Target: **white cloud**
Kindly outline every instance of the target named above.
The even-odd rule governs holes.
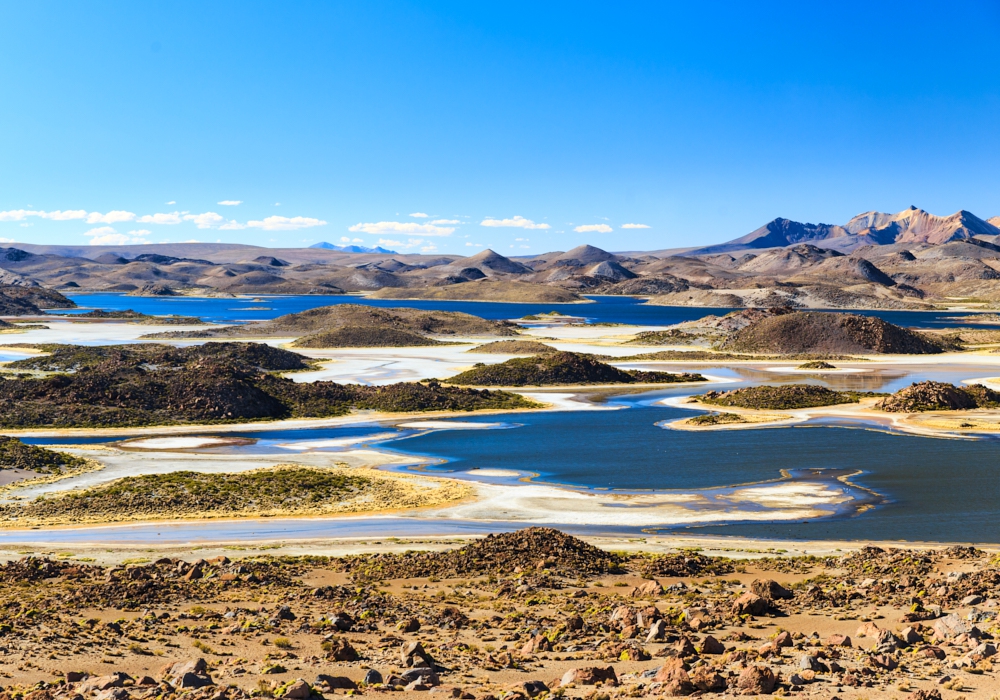
[[[522,246],[518,246],[522,249],[530,249],[530,246],[528,245],[520,245]]]
[[[430,222],[431,224],[438,225],[452,225],[464,223],[462,221],[455,219],[437,219]]]
[[[151,235],[152,233],[150,230],[141,229],[137,230],[129,231],[129,235],[135,237],[141,237]],[[196,241],[185,241],[188,242],[198,242]]]
[[[328,222],[322,220],[306,217],[293,217],[271,216],[265,218],[261,221],[251,221],[247,222],[246,226],[252,228],[259,228],[265,230],[294,230],[324,225]]]
[[[241,230],[246,228],[246,225],[240,223],[234,220],[231,220],[220,226],[219,227],[220,230]]]
[[[224,200],[217,202],[218,205],[225,206],[237,206],[242,204],[242,200]]]
[[[176,204],[176,201],[170,201],[166,202],[166,205],[171,206]]]
[[[429,245],[427,246],[421,247],[421,253],[427,254],[435,252],[437,250],[437,246],[433,245]]]
[[[423,224],[411,222],[392,222],[385,221],[374,223],[359,223],[347,229],[352,232],[361,232],[375,234],[387,234],[392,233],[425,235],[426,236],[449,236],[456,230],[452,227],[442,227],[431,224]]]
[[[98,224],[96,223],[112,224],[133,221],[136,217],[135,213],[121,210],[114,210],[104,214],[97,212],[91,212],[87,214],[86,221],[89,224]]]
[[[408,249],[417,247],[427,242],[419,238],[411,238],[404,242],[399,240],[383,239],[378,239],[378,245],[385,246],[392,246],[398,248]]]
[[[609,233],[613,231],[612,227],[606,224],[593,224],[589,225],[583,225],[575,227],[575,231],[580,233],[589,232]]]
[[[538,223],[520,216],[514,216],[513,218],[503,219],[487,218],[482,221],[480,225],[490,227],[510,227],[528,229],[549,229],[551,225],[544,223]]]
[[[651,226],[644,224],[630,223],[626,223],[621,226],[622,229],[649,229]]]
[[[520,238],[515,238],[515,241],[518,242],[526,242],[530,240],[527,238],[522,238],[518,237]]]
[[[193,222],[200,229],[207,229],[216,227],[225,221],[224,217],[214,212],[206,212],[201,214],[187,214],[183,216],[183,220]]]
[[[146,235],[150,231],[140,230],[131,232],[127,235],[118,233],[110,225],[89,230],[84,235],[91,236],[90,245],[118,245],[141,244],[149,243],[150,242],[141,235]]]
[[[421,212],[417,212],[409,214],[410,217],[417,218],[429,218],[429,215],[425,213]]]
[[[85,232],[84,235],[89,236],[94,236],[112,234],[117,233],[115,229],[109,226],[100,227],[91,229]]]
[[[139,223],[148,223],[166,225],[173,225],[182,223],[182,215],[178,212],[171,213],[158,213],[150,215],[144,215],[135,220]]]
[[[0,238],[0,243],[12,243],[16,241],[14,239],[4,238]]]
[[[39,212],[39,216],[46,219],[60,221],[81,219],[88,214],[83,210],[69,210],[65,211]]]
[[[345,236],[340,237],[340,242],[345,243],[364,243],[364,239],[356,238],[350,239],[352,238]]]
[[[483,247],[483,244],[469,242],[465,242],[465,246],[470,247]]]
[[[83,210],[77,210],[55,211],[49,212],[37,210],[28,210],[21,209],[17,210],[0,211],[0,221],[22,221],[29,217],[37,217],[57,221],[82,219],[87,216],[87,212]]]

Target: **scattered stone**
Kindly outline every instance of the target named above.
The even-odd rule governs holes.
[[[702,654],[716,655],[725,653],[725,649],[724,645],[711,635],[709,635],[702,641],[701,650]]]
[[[564,686],[572,684],[581,685],[595,685],[599,683],[614,686],[618,686],[618,679],[614,669],[611,665],[603,668],[599,667],[589,667],[570,669],[563,675],[560,681],[560,686]]]
[[[756,665],[749,666],[740,673],[737,682],[737,688],[742,692],[748,694],[771,694],[774,690],[777,680],[777,676],[769,667]]]

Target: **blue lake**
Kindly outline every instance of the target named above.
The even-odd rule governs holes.
[[[539,481],[582,487],[634,491],[657,489],[699,489],[780,479],[786,471],[821,470],[860,472],[851,482],[872,492],[876,507],[861,513],[802,522],[742,524],[673,528],[677,532],[787,539],[844,540],[889,540],[1000,543],[1000,522],[995,518],[1000,497],[1000,439],[961,440],[927,438],[856,427],[797,427],[697,433],[665,429],[656,424],[691,415],[690,411],[652,403],[679,390],[612,398],[609,402],[626,406],[623,410],[520,414],[507,417],[516,427],[504,430],[442,430],[424,433],[400,431],[395,439],[378,443],[383,449],[442,461],[421,468],[440,475],[488,468],[535,472]],[[259,438],[262,442],[315,440],[385,434],[385,426],[374,425],[323,429],[242,431],[232,434]],[[375,525],[368,534],[423,534],[468,529],[475,531],[508,529],[512,524],[447,522],[436,529],[425,521],[397,520],[390,522],[369,519]],[[318,536],[367,534],[359,521],[328,521],[324,524],[284,524],[290,537],[302,527]],[[575,528],[573,532],[638,532],[634,528]],[[462,418],[473,422],[494,423],[496,415]],[[241,451],[254,452],[257,447],[228,448],[236,460]],[[53,439],[27,439],[36,445],[61,442]]]
[[[422,301],[385,300],[343,295],[265,296],[230,299],[185,297],[133,297],[122,294],[94,293],[67,295],[82,308],[77,313],[91,309],[122,310],[129,309],[153,315],[171,314],[197,316],[209,322],[230,323],[265,320],[318,307],[344,303],[361,304],[382,307],[405,307],[432,310],[463,312],[491,319],[515,319],[526,315],[557,311],[567,315],[584,317],[588,322],[621,323],[640,325],[667,325],[697,319],[709,314],[725,314],[734,309],[717,308],[653,306],[633,297],[607,296],[593,296],[594,304],[519,304],[494,302]],[[962,323],[949,319],[974,315],[957,312],[921,312],[879,310],[851,312],[880,317],[897,325],[925,327],[957,326]]]
[[[401,432],[383,448],[443,460],[427,469],[443,473],[486,467],[533,472],[543,481],[602,489],[695,489],[778,479],[784,472],[813,469],[859,471],[852,482],[877,494],[877,507],[859,514],[793,523],[734,524],[681,529],[690,533],[793,539],[958,541],[1000,543],[1000,439],[969,440],[924,438],[872,430],[860,424],[696,433],[667,430],[656,424],[691,414],[683,409],[654,405],[654,399],[692,392],[687,387],[608,400],[628,407],[622,410],[520,414],[504,418],[518,425],[511,430]],[[553,310],[586,317],[589,321],[663,325],[728,311],[724,309],[649,306],[631,298],[598,297],[595,304],[557,305],[387,301],[338,296],[265,297],[241,299],[147,298],[110,294],[74,295],[78,304],[107,309],[133,309],[147,313],[195,315],[218,322],[261,320],[322,305],[350,303],[462,311],[490,318],[511,318]],[[841,389],[892,391],[921,378],[955,382],[992,372],[980,366],[909,366],[904,369],[875,369],[867,373],[836,375],[781,374],[743,366],[691,369],[730,377],[740,383],[820,382]],[[273,524],[284,535],[409,534],[510,529],[507,523],[450,523],[438,527],[423,521],[371,519]],[[263,442],[384,434],[387,427],[374,425],[316,430],[240,432]],[[956,325],[954,312],[868,312],[900,325],[924,327]],[[259,524],[232,525],[236,530],[262,536],[267,527]],[[474,422],[496,422],[496,415],[467,417]],[[144,526],[152,538],[167,527]],[[177,526],[195,532],[200,525]]]

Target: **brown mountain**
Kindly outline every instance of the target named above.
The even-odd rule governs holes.
[[[782,218],[778,218],[746,235],[726,243],[688,251],[685,255],[700,255],[789,246],[801,243],[820,244],[824,247],[847,251],[866,245],[883,245],[897,243],[917,243],[938,244],[981,236],[999,236],[1000,230],[997,224],[985,221],[964,210],[943,218],[912,206],[902,212],[891,214],[872,211],[859,214],[843,225],[802,223]]]

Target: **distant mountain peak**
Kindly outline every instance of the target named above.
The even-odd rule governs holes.
[[[356,245],[343,245],[345,246],[336,245],[326,242],[319,242],[308,247],[310,248],[332,250],[349,253],[366,253],[389,254],[398,254],[398,252],[377,246],[372,248]]]

